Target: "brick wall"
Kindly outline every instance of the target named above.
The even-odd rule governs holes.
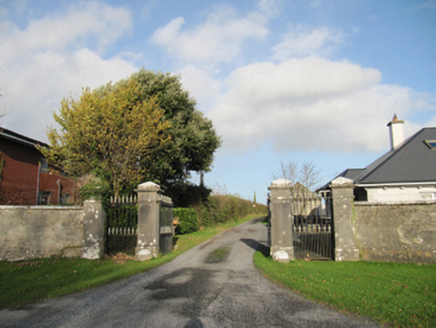
[[[70,202],[74,202],[75,190],[73,181],[54,172],[44,171],[39,170],[39,162],[42,158],[41,154],[36,148],[5,139],[2,139],[0,143],[0,161],[4,158],[4,165],[0,187],[0,205],[37,205],[37,194],[42,195],[44,190],[48,196],[48,204],[59,204],[59,187],[57,181],[60,180],[61,190],[61,194],[66,194],[70,195]]]
[[[0,160],[4,159],[4,167],[2,173],[2,179],[0,187],[0,194],[2,197],[0,204],[23,205],[35,205],[36,203],[37,184],[39,152],[35,149],[7,140],[2,139],[0,145]]]

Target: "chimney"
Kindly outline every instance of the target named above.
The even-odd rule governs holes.
[[[397,115],[395,114],[392,121],[387,124],[389,128],[390,138],[391,150],[395,150],[395,149],[399,148],[404,141],[404,131],[403,127],[404,121],[402,120],[398,120]]]

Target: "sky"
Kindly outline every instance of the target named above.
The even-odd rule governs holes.
[[[404,121],[405,137],[410,136],[422,128],[436,126],[436,0],[411,1],[399,0],[267,0],[209,1],[199,0],[81,1],[59,0],[0,0],[0,100],[1,126],[37,140],[47,142],[47,126],[55,126],[53,112],[59,111],[62,98],[79,97],[84,87],[95,88],[127,77],[142,68],[178,75],[183,86],[197,102],[197,109],[210,119],[222,140],[222,146],[216,151],[212,171],[205,174],[205,184],[219,192],[226,192],[253,200],[255,192],[258,203],[265,203],[273,172],[280,170],[280,162],[311,163],[320,171],[319,186],[325,184],[347,168],[363,168],[390,149],[387,124],[395,114]],[[194,174],[191,181],[198,184],[198,177]]]

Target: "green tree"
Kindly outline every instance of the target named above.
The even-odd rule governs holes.
[[[128,79],[120,81],[114,84],[110,83],[98,90],[98,94],[103,95],[134,81],[141,86],[141,101],[147,101],[155,97],[158,104],[164,111],[164,117],[171,124],[168,132],[172,138],[173,143],[167,143],[161,151],[155,152],[141,163],[147,168],[144,172],[144,180],[153,181],[165,187],[184,186],[191,171],[199,172],[203,171],[207,172],[211,170],[214,153],[220,144],[220,139],[216,133],[210,120],[204,117],[202,113],[195,109],[196,101],[190,97],[188,92],[182,88],[182,84],[177,76],[141,69],[140,71],[131,75]]]
[[[62,101],[59,114],[54,113],[54,118],[60,126],[60,132],[51,127],[47,134],[50,142],[51,148],[39,148],[50,163],[56,165],[66,173],[74,177],[79,177],[92,172],[110,185],[116,197],[126,188],[141,182],[146,172],[147,165],[142,165],[152,156],[166,145],[171,143],[169,133],[170,123],[164,119],[164,112],[158,105],[155,97],[149,97],[145,100],[141,95],[141,85],[132,80],[112,90],[107,90],[104,94],[92,92],[88,89],[84,89],[80,99],[67,98]]]

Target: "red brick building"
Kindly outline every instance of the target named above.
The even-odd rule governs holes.
[[[54,170],[50,170],[44,157],[34,146],[39,145],[50,147],[46,144],[0,127],[0,205],[34,205],[53,204],[70,203],[74,202],[76,193],[74,182]]]

